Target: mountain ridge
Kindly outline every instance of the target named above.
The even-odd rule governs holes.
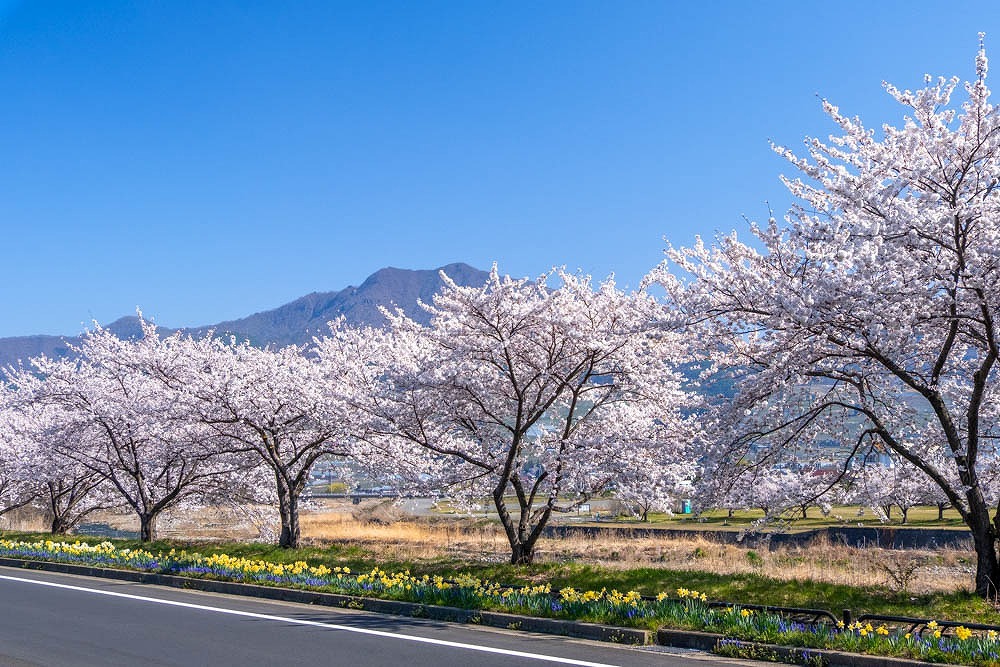
[[[422,323],[429,322],[429,315],[418,306],[418,301],[429,302],[444,284],[440,277],[441,271],[460,286],[480,286],[486,283],[489,273],[457,261],[434,269],[408,269],[385,267],[368,276],[359,286],[350,285],[340,290],[310,293],[274,308],[253,313],[245,317],[207,325],[175,328],[157,326],[161,332],[170,333],[180,330],[195,336],[202,336],[209,332],[228,333],[250,340],[252,344],[279,346],[308,344],[313,336],[327,331],[327,323],[342,316],[352,326],[381,326],[386,324],[379,307],[399,307],[410,317]],[[0,338],[0,369],[30,358],[42,354],[59,357],[71,354],[70,346],[80,344],[81,336],[33,335]],[[133,315],[119,318],[105,325],[106,329],[123,339],[142,335],[138,317]]]

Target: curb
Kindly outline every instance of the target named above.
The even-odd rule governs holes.
[[[850,653],[826,649],[795,647],[732,639],[718,634],[685,630],[659,629],[656,634],[656,643],[679,648],[687,648],[713,652],[720,641],[742,645],[774,656],[774,661],[797,664],[805,664],[807,658],[821,658],[824,664],[830,667],[924,667],[930,665],[941,667],[941,663],[931,663],[910,659]],[[754,657],[749,659],[757,660],[762,658]]]
[[[202,591],[324,606],[345,608],[417,618],[471,624],[564,636],[630,645],[644,645],[652,643],[653,631],[555,619],[531,617],[497,612],[473,610],[303,590],[134,571],[113,569],[46,561],[25,560],[0,557],[0,566],[79,575]]]

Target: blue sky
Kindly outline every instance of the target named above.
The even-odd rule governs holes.
[[[901,111],[880,88],[881,80],[916,88],[926,73],[972,77],[978,30],[987,31],[987,52],[1000,54],[1000,12],[991,2],[558,2],[524,3],[448,2],[61,2],[0,0],[0,224],[4,241],[0,335],[79,332],[92,318],[105,323],[140,307],[165,326],[202,325],[270,308],[307,293],[357,284],[379,267],[430,268],[458,260],[522,276],[562,265],[633,286],[662,258],[663,236],[678,244],[744,227],[743,217],[764,218],[767,200],[780,212],[790,203],[777,177],[787,168],[769,149],[768,139],[797,147],[805,135],[825,136],[834,129],[819,110],[818,94],[873,124],[901,119]]]

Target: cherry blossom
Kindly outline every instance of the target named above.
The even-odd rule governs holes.
[[[806,156],[774,146],[801,175],[783,180],[798,202],[783,221],[751,226],[753,244],[728,235],[710,247],[700,241],[690,248],[668,250],[668,261],[648,277],[666,289],[672,317],[685,315],[693,338],[705,343],[703,353],[731,372],[736,394],[726,407],[731,435],[720,439],[712,457],[723,466],[778,457],[779,450],[813,451],[824,434],[841,442],[844,458],[853,457],[876,443],[921,472],[940,489],[970,528],[977,554],[976,590],[981,596],[995,595],[1000,584],[997,545],[999,516],[982,477],[997,458],[1000,331],[1000,114],[989,101],[986,52],[981,48],[976,60],[976,77],[961,88],[963,101],[958,105],[959,79],[926,79],[925,88],[910,92],[885,83],[886,91],[907,110],[902,126],[873,130],[825,100],[822,106],[841,132],[828,140],[806,139]]]
[[[502,278],[494,265],[488,283],[480,288],[460,287],[443,275],[445,287],[426,308],[433,320],[426,328],[398,313],[387,313],[393,326],[382,349],[388,364],[369,375],[369,389],[357,395],[373,397],[365,409],[379,438],[372,437],[396,462],[396,481],[440,489],[450,497],[477,503],[484,495],[491,498],[509,542],[512,564],[531,563],[536,543],[553,513],[571,511],[596,493],[635,474],[670,474],[676,467],[650,468],[669,453],[678,461],[692,461],[699,441],[693,418],[683,416],[681,409],[691,404],[675,368],[683,358],[684,347],[679,336],[651,325],[657,306],[651,298],[640,294],[625,295],[609,280],[594,288],[589,279],[558,270],[534,280]]]

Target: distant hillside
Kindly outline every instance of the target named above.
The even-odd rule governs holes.
[[[388,267],[380,270],[368,277],[359,287],[349,286],[340,291],[311,293],[274,309],[253,314],[241,319],[183,329],[197,336],[212,330],[248,339],[256,345],[269,345],[279,346],[308,343],[315,334],[328,331],[327,322],[343,315],[349,324],[357,326],[380,326],[385,323],[378,307],[400,307],[409,316],[423,323],[428,321],[427,313],[418,307],[418,300],[429,302],[443,285],[438,272],[443,271],[460,286],[477,286],[485,284],[489,274],[463,263],[455,263],[429,270],[411,270]],[[37,355],[63,356],[69,352],[68,344],[79,344],[80,336],[65,337],[36,335],[0,338],[0,368]],[[136,316],[128,316],[106,325],[109,330],[123,338],[133,337],[141,333]],[[164,332],[176,330],[163,327]]]

